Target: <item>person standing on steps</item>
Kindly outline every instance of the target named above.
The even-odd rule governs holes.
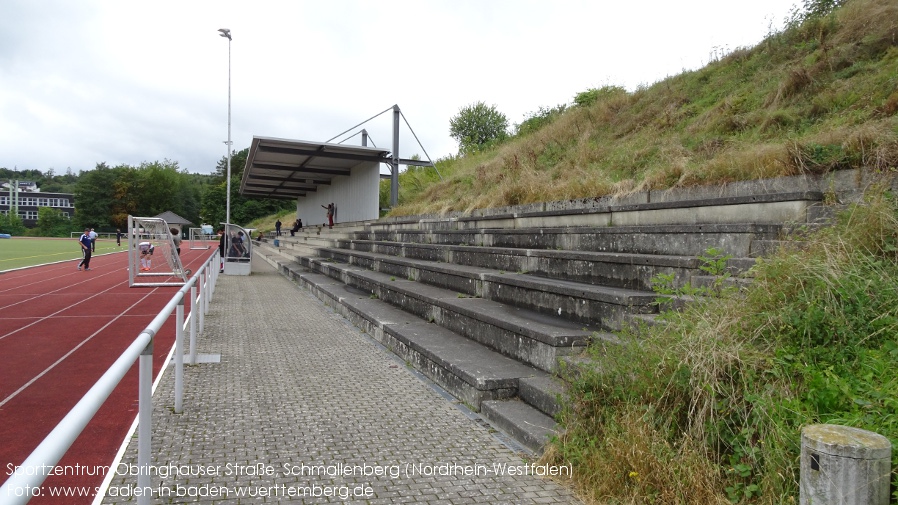
[[[220,273],[224,273],[225,248],[225,233],[223,228],[218,230],[219,240],[219,254],[221,263],[220,264]]]
[[[82,265],[87,272],[91,269],[89,267],[92,251],[91,247],[93,242],[90,237],[91,229],[86,228],[83,233],[79,238],[80,247],[82,248],[82,253],[83,257],[81,261],[78,265],[78,270],[82,271]]]
[[[282,224],[280,220],[278,219],[275,224],[276,232],[276,236],[281,236],[281,228]]]
[[[322,204],[322,208],[325,208],[327,212],[328,223],[328,227],[332,229],[334,220],[334,214],[335,208],[334,203],[330,203],[326,206]]]

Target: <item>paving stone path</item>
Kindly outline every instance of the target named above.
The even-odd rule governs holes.
[[[476,415],[465,410],[336,313],[262,262],[254,259],[254,274],[248,277],[220,276],[204,333],[199,339],[199,353],[220,354],[220,361],[185,368],[184,414],[173,413],[174,372],[170,367],[154,395],[153,432],[153,503],[351,503],[496,504],[579,503],[568,488],[540,475],[549,472],[567,472],[568,468],[535,466],[489,430]],[[135,503],[136,478],[121,467],[102,503]],[[136,464],[136,436],[126,450],[122,465]]]

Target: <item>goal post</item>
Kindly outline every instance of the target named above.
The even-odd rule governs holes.
[[[212,248],[212,238],[211,227],[207,229],[202,227],[200,228],[189,228],[189,232],[190,250],[204,250]]]
[[[190,272],[183,269],[173,238],[173,231],[164,219],[128,216],[128,223],[129,287],[183,286],[187,281]]]

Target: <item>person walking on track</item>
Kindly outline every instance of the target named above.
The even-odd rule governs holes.
[[[81,261],[78,265],[78,270],[81,271],[83,266],[84,270],[88,271],[90,270],[89,266],[92,252],[92,246],[93,242],[90,236],[91,229],[86,228],[81,236],[80,235],[79,241],[82,251],[83,257]]]

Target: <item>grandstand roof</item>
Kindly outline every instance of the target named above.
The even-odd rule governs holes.
[[[318,190],[319,186],[329,186],[335,176],[349,176],[352,168],[362,163],[390,163],[390,150],[379,148],[254,136],[248,156],[239,193],[248,196],[288,199],[296,199]]]

